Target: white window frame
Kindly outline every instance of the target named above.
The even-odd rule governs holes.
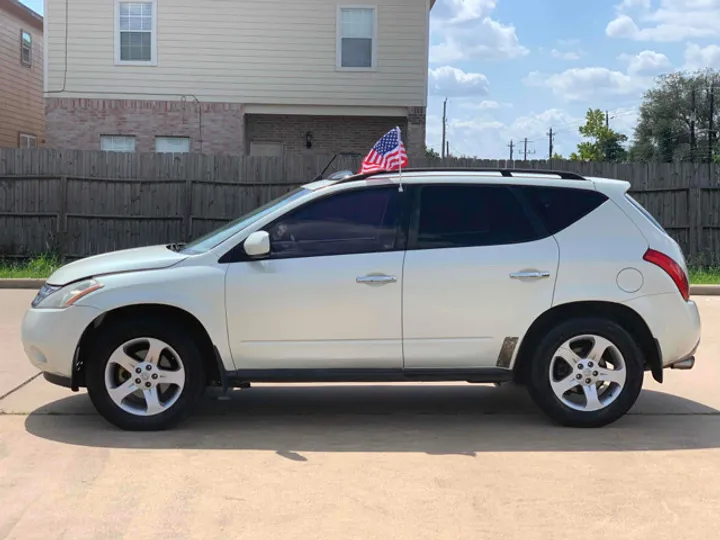
[[[27,133],[19,132],[18,143],[19,148],[38,148],[37,135]],[[34,141],[34,146],[31,146],[29,142]]]
[[[378,9],[377,5],[341,4],[337,6],[336,23],[336,70],[341,71],[347,71],[370,72],[377,70],[377,50],[378,28]],[[371,67],[342,67],[342,10],[348,9],[368,9],[373,11],[373,29],[371,55]]]
[[[102,134],[100,137],[100,147],[101,151],[117,152],[128,153],[134,153],[136,150],[136,138],[134,135]],[[114,139],[118,138],[129,139],[133,142],[132,150],[128,151],[129,150],[114,150],[116,149],[109,150],[105,150],[102,146],[102,142],[104,138],[109,138]]]
[[[29,31],[21,27],[20,36],[20,62],[23,67],[28,68],[32,68],[33,64],[33,34]],[[29,59],[26,63],[23,56],[23,51],[25,50],[24,35],[27,34],[30,38],[30,42],[28,50],[29,54]]]
[[[157,21],[158,17],[157,0],[115,0],[114,11],[114,30],[115,34],[114,38],[115,46],[115,65],[128,66],[157,66]],[[151,57],[150,61],[137,61],[121,60],[121,51],[120,12],[120,4],[125,3],[148,3],[152,4],[152,10],[151,47]]]
[[[192,142],[190,137],[182,136],[155,136],[155,153],[190,153],[191,151]],[[180,140],[187,141],[187,150],[180,152],[170,152],[160,151],[158,148],[158,143],[162,140]]]

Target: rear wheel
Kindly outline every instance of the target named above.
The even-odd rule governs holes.
[[[104,330],[95,341],[86,370],[88,392],[95,407],[104,418],[118,427],[128,430],[160,430],[174,427],[192,413],[202,396],[205,386],[205,376],[201,355],[191,337],[181,329],[153,319],[122,322]]]
[[[527,384],[529,392],[535,402],[550,418],[563,425],[575,427],[599,427],[612,423],[627,413],[636,401],[641,390],[644,376],[644,360],[641,350],[631,334],[612,320],[588,317],[565,322],[550,330],[540,342],[531,365]]]

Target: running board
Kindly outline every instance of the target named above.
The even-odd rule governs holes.
[[[240,370],[226,373],[228,386],[237,387],[247,383],[311,383],[334,382],[340,383],[347,382],[367,383],[394,382],[438,382],[465,381],[475,383],[488,383],[507,382],[513,380],[513,373],[511,369],[495,368],[455,369],[363,369],[342,368],[338,369],[284,369]]]

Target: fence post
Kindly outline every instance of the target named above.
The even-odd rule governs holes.
[[[187,178],[185,184],[185,206],[183,220],[185,237],[185,241],[188,242],[191,240],[192,230],[192,210],[193,188],[193,179]]]
[[[694,163],[688,191],[688,208],[690,255],[693,264],[702,263],[704,258],[702,237],[701,188],[704,183],[701,179],[705,170],[706,169]]]
[[[63,263],[68,251],[67,240],[67,204],[68,200],[67,191],[67,186],[68,180],[66,176],[61,176],[59,179],[59,205],[57,221],[57,248],[60,259]]]

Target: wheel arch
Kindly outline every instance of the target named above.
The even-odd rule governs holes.
[[[600,301],[577,301],[558,305],[553,307],[542,314],[534,321],[519,344],[513,368],[517,380],[523,380],[532,358],[533,347],[537,345],[544,334],[553,326],[563,321],[588,315],[605,317],[614,321],[630,332],[637,341],[644,355],[646,364],[645,369],[651,371],[653,377],[659,384],[663,382],[662,358],[659,344],[644,319],[634,310],[626,305],[614,302]]]
[[[193,335],[200,350],[207,376],[208,385],[225,385],[225,370],[216,347],[206,329],[197,317],[182,308],[168,304],[150,303],[124,305],[104,312],[93,320],[84,330],[76,348],[73,363],[71,388],[75,390],[85,386],[85,367],[90,360],[89,353],[96,338],[104,327],[121,319],[147,317],[161,317],[165,320],[170,321],[184,328]]]

